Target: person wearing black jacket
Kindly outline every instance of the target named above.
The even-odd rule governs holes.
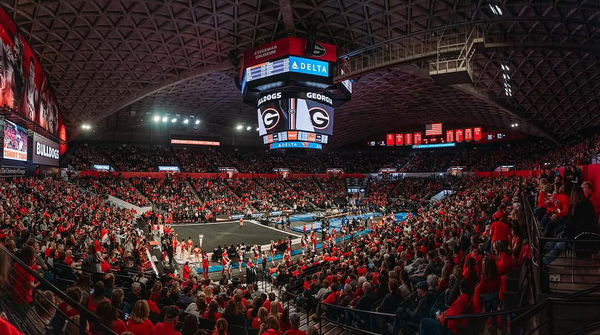
[[[375,311],[382,313],[394,313],[398,307],[402,299],[399,289],[398,281],[395,279],[390,279],[388,282],[388,292],[383,299]]]
[[[591,233],[598,234],[598,229],[597,218],[595,214],[595,210],[593,204],[585,194],[582,188],[578,186],[573,188],[571,196],[571,204],[565,230],[565,237],[569,239],[576,239],[581,233]],[[599,243],[599,241],[594,241],[590,242],[575,242],[574,247],[577,257],[586,257],[596,250]],[[590,240],[590,235],[580,238],[584,240]]]
[[[364,282],[362,286],[363,295],[362,296],[358,301],[355,306],[356,311],[357,310],[367,310],[367,311],[371,310],[374,303],[378,300],[377,296],[373,290],[372,289],[372,285],[368,282]]]
[[[596,219],[594,208],[591,202],[585,195],[581,187],[575,186],[571,192],[569,212],[567,217],[565,230],[563,236],[566,239],[574,239],[583,232],[594,233],[598,233],[597,217]],[[550,250],[543,259],[543,263],[547,265],[554,261],[567,247],[567,242],[550,242],[544,248]],[[586,250],[594,248],[590,243],[580,242],[575,244],[575,250],[579,249],[578,254],[583,256]]]
[[[584,232],[588,232],[597,233],[598,228],[594,208],[590,200],[586,197],[581,187],[578,186],[573,188],[571,195],[570,202],[571,202],[565,230],[565,238],[573,239],[578,235]]]
[[[405,332],[413,330],[410,323],[417,324],[424,318],[427,317],[430,311],[438,299],[439,295],[435,287],[429,287],[426,281],[423,281],[416,284],[416,296],[417,300],[415,308],[412,309],[403,307],[399,307],[396,313],[396,318],[394,326],[394,333],[401,329]]]
[[[379,300],[375,291],[372,287],[371,283],[367,282],[362,284],[363,295],[358,301],[355,306],[355,312],[349,315],[351,319],[356,319],[361,329],[368,329],[369,325],[369,318],[368,313],[358,312],[361,311],[371,311],[374,304]]]

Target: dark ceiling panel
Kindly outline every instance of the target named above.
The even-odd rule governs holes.
[[[203,1],[67,0],[48,1],[22,0],[2,2],[2,6],[12,15],[48,73],[64,113],[71,126],[84,121],[97,121],[115,112],[124,127],[137,125],[142,115],[150,115],[158,111],[194,115],[213,125],[215,133],[230,131],[229,124],[240,122],[256,124],[254,109],[243,104],[233,81],[236,74],[228,59],[229,52],[237,53],[283,36],[292,28],[298,36],[304,36],[309,27],[314,27],[320,40],[336,44],[341,54],[425,30],[432,31],[429,35],[470,30],[470,22],[484,22],[485,45],[477,49],[473,59],[474,84],[467,88],[440,86],[423,73],[428,63],[421,61],[413,65],[414,71],[401,66],[376,71],[356,78],[354,99],[337,110],[333,145],[342,145],[390,131],[410,129],[431,121],[504,128],[517,120],[522,126],[521,130],[536,135],[548,135],[561,139],[590,127],[600,126],[600,63],[600,5],[598,1],[507,1],[502,4],[503,16],[493,16],[486,1],[448,0],[377,1],[313,0],[291,1],[291,12],[287,8],[285,25],[279,0],[207,0]],[[501,64],[508,65],[513,96],[505,96],[503,85]]]

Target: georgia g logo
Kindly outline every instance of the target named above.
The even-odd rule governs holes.
[[[269,131],[276,127],[280,120],[280,114],[276,109],[272,108],[266,108],[262,113],[262,119],[266,130]]]
[[[309,108],[309,113],[312,124],[315,129],[325,129],[329,126],[330,120],[329,114],[322,108],[318,107],[314,107],[310,109]]]
[[[317,57],[321,57],[325,56],[326,52],[326,48],[322,45],[318,43],[315,43],[314,49],[312,53],[313,56]]]

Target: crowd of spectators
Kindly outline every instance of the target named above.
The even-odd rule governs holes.
[[[161,179],[149,178],[131,178],[131,183],[161,210],[165,211],[170,214],[174,221],[183,222],[195,222],[202,221],[202,204],[186,179],[182,177],[172,176],[167,176]]]
[[[318,253],[274,266],[269,270],[275,282],[297,296],[296,302],[314,311],[316,319],[325,314],[328,318],[373,331],[373,324],[360,311],[374,311],[393,314],[388,325],[377,323],[381,327],[393,327],[395,331],[416,331],[421,327],[422,334],[430,334],[429,328],[440,328],[445,316],[456,315],[494,309],[501,305],[504,299],[506,274],[522,265],[529,256],[529,247],[524,235],[520,198],[520,193],[533,187],[533,179],[475,179],[465,178],[464,182],[470,186],[454,195],[434,203],[425,203],[405,221],[397,223],[390,217],[366,226],[370,231],[346,244],[334,245]],[[467,325],[460,321],[449,321],[448,325],[451,332],[457,335]],[[358,311],[349,314],[334,307],[349,307]],[[309,269],[317,264],[321,265],[320,271],[313,273]]]
[[[92,170],[94,165],[111,165],[112,163],[110,159],[106,156],[101,148],[95,146],[89,145],[76,146],[70,156],[69,165],[71,165],[74,170],[81,171]]]
[[[102,273],[115,273],[105,279],[113,283],[116,275],[142,278],[151,265],[146,252],[146,237],[135,225],[135,211],[120,208],[107,203],[103,197],[82,189],[71,183],[51,178],[1,178],[0,183],[0,242],[12,252],[34,272],[58,286],[65,282],[75,282],[82,285]],[[10,270],[5,268],[11,264],[6,258],[2,258],[0,282],[10,278],[11,283],[1,282],[3,289],[10,288],[10,295],[16,309],[23,315],[32,334],[46,334],[55,319],[56,305],[60,303],[54,293],[41,286],[39,281],[16,262]],[[79,291],[80,301],[87,301],[90,290],[89,283]],[[65,333],[74,334],[79,330],[65,329]],[[64,329],[57,329],[56,334],[62,334]],[[62,311],[72,312],[64,305]],[[59,276],[62,280],[56,281]]]
[[[377,179],[368,181],[363,205],[385,212],[383,219],[349,223],[340,230],[323,233],[324,249],[304,249],[302,256],[264,265],[274,283],[287,292],[279,297],[273,293],[260,292],[255,284],[224,278],[218,283],[187,272],[154,277],[143,274],[152,267],[146,253],[147,242],[143,232],[135,227],[135,212],[110,205],[102,195],[111,194],[134,203],[138,201],[129,183],[114,176],[99,178],[80,177],[73,183],[51,178],[0,178],[0,241],[32,270],[51,280],[67,278],[65,292],[99,316],[100,322],[120,334],[128,331],[134,334],[194,334],[210,332],[221,335],[240,327],[256,328],[259,334],[300,335],[298,315],[284,309],[279,299],[293,293],[295,303],[310,310],[315,320],[324,317],[378,333],[384,327],[398,331],[431,334],[441,330],[447,316],[500,309],[506,301],[506,277],[525,264],[531,256],[525,232],[521,194],[535,194],[535,212],[543,227],[543,236],[573,238],[584,232],[598,232],[597,219],[600,207],[591,196],[592,186],[572,164],[585,163],[600,150],[600,137],[595,136],[579,143],[562,147],[545,155],[531,154],[523,147],[503,148],[496,153],[458,152],[460,157],[430,161],[439,166],[458,163],[465,156],[475,166],[490,166],[507,161],[511,149],[523,167],[534,168],[567,164],[562,176],[544,171],[542,178],[477,178]],[[296,209],[309,204],[327,207],[344,197],[346,184],[343,179],[190,179],[168,176],[164,179],[132,178],[131,184],[157,206],[169,213],[169,221],[200,221],[204,215],[230,214],[234,211]],[[33,328],[51,330],[56,334],[75,334],[79,331],[70,327],[78,317],[78,312],[65,305],[50,291],[38,289],[36,281],[19,264],[13,264],[10,272],[19,279],[12,283],[12,299],[25,307],[23,317]],[[149,149],[122,147],[106,156],[121,169],[145,172],[156,164],[175,165],[177,160],[186,161],[185,154],[173,154],[169,148]],[[566,243],[557,242],[544,246],[543,264],[549,265],[567,249]],[[391,213],[399,201],[410,204],[414,211],[406,220],[397,223]],[[260,163],[245,164],[243,153],[229,152],[219,157],[234,157],[236,168],[254,170]],[[457,335],[470,326],[469,321],[447,320],[448,331]],[[104,161],[94,159],[89,149],[78,149],[80,159],[77,166]],[[393,316],[376,323],[369,322],[361,311],[375,311]],[[422,153],[401,166],[409,170],[424,164],[429,153]],[[435,202],[427,201],[434,193],[451,188],[455,193]],[[331,239],[350,232],[360,233],[345,242],[333,243]],[[66,322],[48,302],[60,305],[72,322]],[[116,276],[131,278],[126,287],[115,287]],[[89,325],[90,334],[102,334],[99,326]],[[370,158],[378,165],[390,158]],[[479,155],[491,158],[476,162]],[[532,150],[543,151],[542,143]],[[192,168],[203,170],[202,162]],[[7,277],[0,272],[0,282]]]
[[[116,170],[120,171],[141,172],[147,172],[158,171],[158,166],[178,166],[177,162],[169,146],[155,146],[147,147],[128,145],[122,145],[115,148],[105,148],[104,151],[111,159],[114,162]]]
[[[215,172],[218,167],[213,166],[215,162],[214,158],[216,154],[216,150],[204,149],[196,149],[184,147],[173,148],[173,152],[178,161],[182,171],[197,173]]]
[[[339,199],[344,197],[345,189],[329,188],[326,187],[329,181],[328,179],[302,178],[293,178],[285,180],[297,193],[303,200],[304,198],[305,205],[311,205],[316,208],[323,209],[331,208],[340,205]]]
[[[232,188],[234,192],[243,202],[248,204],[257,211],[274,211],[289,208],[288,202],[283,197],[287,195],[289,196],[290,190],[282,185],[274,179],[268,179],[268,183],[263,179],[261,183],[259,179],[227,179],[228,185]],[[262,187],[262,183],[269,184],[268,188]],[[275,192],[275,190],[282,191],[281,195]],[[271,182],[273,183],[271,187]]]
[[[130,184],[127,180],[111,174],[106,173],[104,174],[100,174],[93,176],[79,176],[74,179],[74,182],[83,187],[88,189],[97,194],[108,196],[109,195],[120,199],[139,207],[143,207],[151,204],[132,184]]]
[[[284,152],[247,148],[240,150],[236,148],[191,148],[183,147],[123,145],[118,147],[106,147],[90,145],[76,146],[70,157],[70,164],[76,169],[89,170],[93,164],[113,164],[118,171],[156,171],[159,165],[179,166],[183,172],[218,172],[218,167],[233,167],[244,173],[272,173],[274,168],[288,168],[297,173],[324,173],[327,168],[341,168],[347,173],[371,173],[383,168],[395,168],[402,172],[442,172],[453,166],[463,166],[468,171],[491,171],[502,165],[512,166],[516,169],[530,169],[589,163],[591,158],[600,151],[600,135],[594,135],[579,141],[555,146],[544,140],[529,140],[517,142],[484,144],[485,145],[471,144],[463,148],[421,151],[413,153],[397,148],[370,148],[362,150],[339,150],[327,152]]]
[[[216,178],[214,179],[190,179],[190,182],[196,192],[203,202],[204,210],[209,212],[212,216],[223,215],[228,216],[234,214],[247,213],[248,211],[252,211],[249,206],[249,199],[245,198],[243,200],[235,194],[233,190],[224,179]]]

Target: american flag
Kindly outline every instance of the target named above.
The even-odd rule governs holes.
[[[435,123],[433,124],[427,124],[426,126],[425,135],[428,136],[442,135],[442,123]]]

